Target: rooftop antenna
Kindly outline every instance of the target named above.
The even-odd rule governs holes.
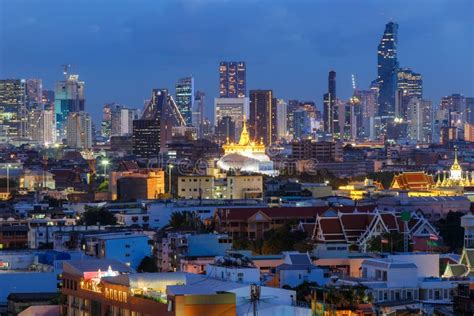
[[[63,67],[63,74],[65,78],[66,80],[68,76],[68,72],[69,68],[73,65],[69,64],[64,64],[60,66]]]
[[[356,87],[356,79],[354,74],[351,75],[352,85],[353,90],[355,93]]]

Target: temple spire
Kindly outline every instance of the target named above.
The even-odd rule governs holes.
[[[247,128],[246,121],[246,117],[244,114],[243,119],[243,126],[239,141],[239,145],[247,145],[250,143],[249,134]]]

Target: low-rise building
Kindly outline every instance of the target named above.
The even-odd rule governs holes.
[[[304,282],[314,282],[320,286],[325,284],[327,281],[324,270],[314,265],[308,253],[286,252],[284,255],[284,263],[276,267],[275,278],[275,283],[281,288],[285,286],[296,287]]]
[[[111,194],[112,201],[117,199],[127,201],[137,199],[156,199],[165,193],[165,188],[164,171],[160,169],[138,169],[140,170],[122,171],[114,171],[109,174],[109,190]]]

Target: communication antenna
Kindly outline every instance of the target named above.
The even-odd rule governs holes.
[[[354,74],[352,74],[351,76],[352,84],[352,88],[354,92],[357,88],[356,87],[356,79]]]

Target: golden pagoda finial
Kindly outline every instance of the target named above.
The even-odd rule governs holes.
[[[244,114],[243,119],[243,126],[239,141],[239,143],[237,144],[244,146],[249,144],[250,143],[249,134],[247,128],[246,121],[246,117]]]

